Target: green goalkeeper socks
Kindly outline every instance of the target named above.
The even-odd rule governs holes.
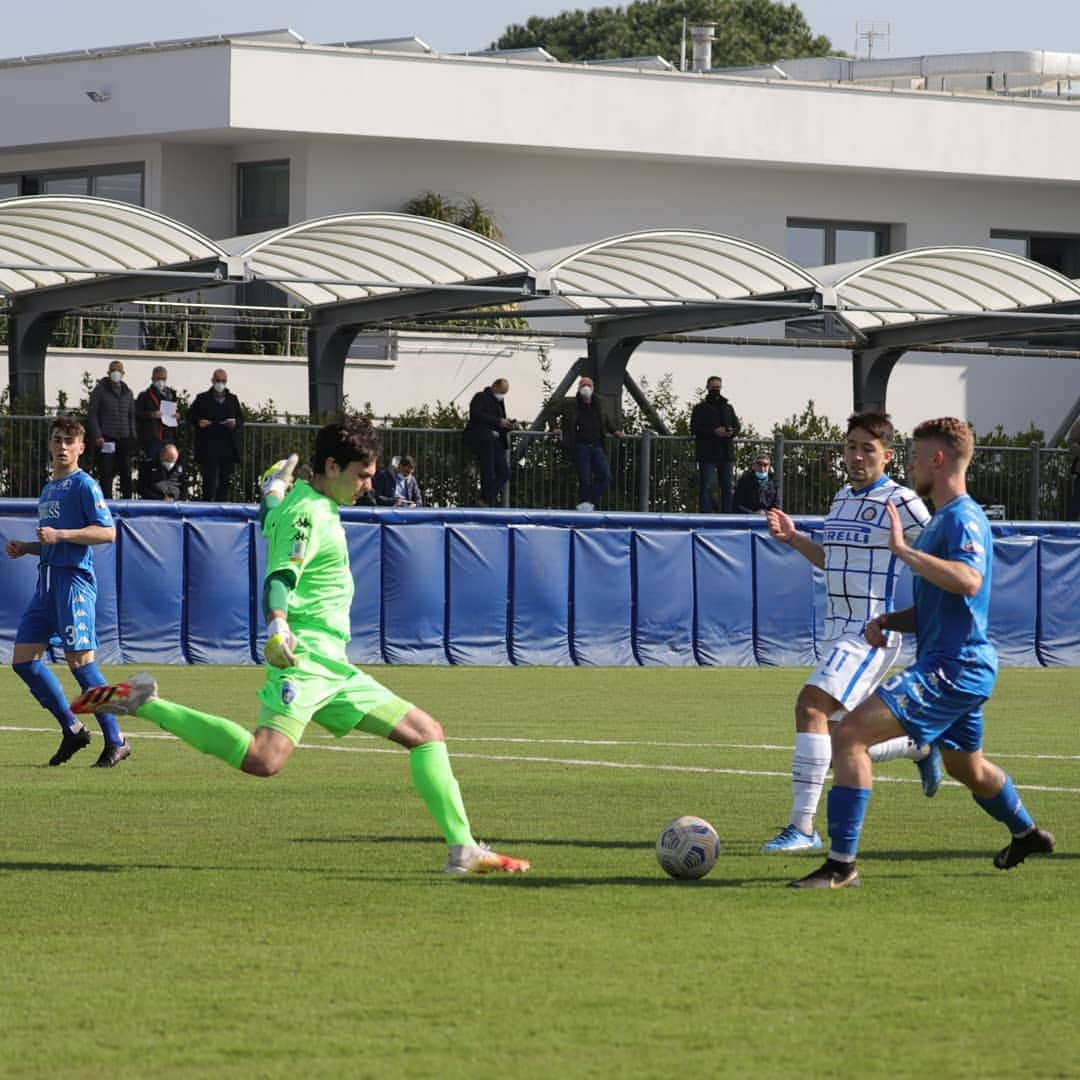
[[[204,753],[217,757],[236,769],[240,769],[253,737],[247,729],[230,720],[203,713],[185,706],[155,698],[139,708],[137,715],[142,719],[148,720]]]
[[[410,750],[410,766],[414,785],[424,801],[431,814],[442,830],[449,845],[475,845],[458,784],[453,774],[445,742],[428,742]]]

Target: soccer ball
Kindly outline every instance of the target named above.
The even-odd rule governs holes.
[[[717,833],[710,823],[696,816],[687,815],[673,819],[663,827],[656,843],[656,857],[661,867],[672,877],[682,879],[697,879],[706,875],[714,866],[720,852],[720,841]]]

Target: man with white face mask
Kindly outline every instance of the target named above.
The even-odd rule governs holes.
[[[222,368],[214,371],[211,388],[197,395],[188,411],[187,422],[195,431],[195,457],[200,469],[203,487],[202,500],[219,502],[228,500],[230,481],[234,467],[241,459],[241,436],[243,424],[243,410],[238,398],[227,387],[228,373]]]
[[[595,396],[595,387],[592,377],[581,376],[576,397],[566,399],[563,406],[561,425],[556,431],[573,460],[578,478],[578,510],[592,511],[611,486],[612,476],[604,445],[605,435],[621,435],[603,411]]]
[[[89,398],[87,424],[89,444],[96,449],[98,478],[106,500],[114,497],[114,480],[119,477],[121,497],[129,500],[132,496],[132,455],[135,444],[135,400],[131,390],[124,381],[124,363],[118,359],[110,362],[107,375],[98,381]]]
[[[153,369],[151,384],[137,396],[135,404],[135,415],[140,449],[144,458],[153,461],[157,459],[163,445],[176,442],[177,432],[176,392],[167,384],[168,374],[166,367],[159,365]]]
[[[154,461],[144,463],[140,472],[140,496],[145,499],[172,501],[179,501],[185,499],[187,478],[185,469],[179,458],[179,451],[174,443],[165,443]]]

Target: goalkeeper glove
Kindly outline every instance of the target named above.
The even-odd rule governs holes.
[[[292,483],[294,471],[299,461],[298,455],[293,453],[286,459],[275,463],[263,472],[260,481],[262,497],[266,498],[272,496],[280,499],[284,498]]]
[[[296,662],[295,650],[297,643],[297,639],[290,629],[286,620],[280,617],[275,617],[267,626],[268,637],[264,649],[264,656],[268,664],[277,668],[285,669],[294,666]]]

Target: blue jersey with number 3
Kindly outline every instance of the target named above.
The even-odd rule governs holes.
[[[974,597],[944,591],[918,575],[914,577],[914,599],[919,667],[938,661],[959,661],[959,679],[965,692],[990,694],[996,677],[997,656],[987,634],[992,574],[993,540],[989,522],[978,504],[967,494],[952,500],[935,513],[915,544],[917,549],[945,560],[966,563],[982,574],[982,585]]]

